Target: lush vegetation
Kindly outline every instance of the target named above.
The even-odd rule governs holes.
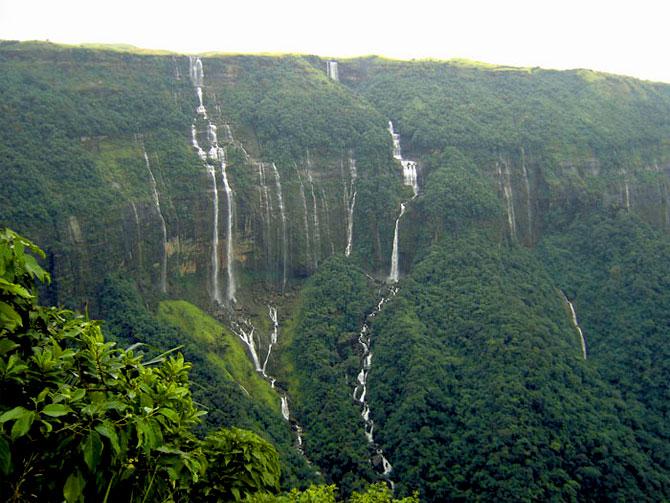
[[[191,365],[179,354],[163,354],[146,362],[133,348],[119,349],[103,338],[100,322],[89,320],[71,311],[37,305],[34,280],[49,281],[49,276],[37,263],[34,254],[44,256],[43,252],[30,242],[8,230],[3,230],[0,239],[0,468],[2,475],[0,494],[4,501],[178,501],[236,499],[260,491],[276,491],[279,487],[279,460],[274,447],[254,434],[240,430],[218,430],[200,441],[193,432],[204,412],[197,408],[191,397],[188,375]]]
[[[364,435],[360,409],[352,402],[352,393],[361,363],[361,357],[358,350],[357,335],[366,313],[374,303],[373,291],[363,273],[341,257],[330,258],[309,281],[302,291],[287,356],[293,371],[289,377],[289,390],[295,399],[294,412],[305,429],[305,450],[308,457],[323,470],[328,482],[336,483],[346,495],[376,478],[369,461],[368,443]]]
[[[54,303],[83,304],[104,320],[103,331],[125,351],[102,338],[100,324],[61,309],[38,307],[30,281],[48,278],[22,246],[39,253],[28,241],[6,232],[0,263],[0,364],[0,464],[3,498],[130,500],[238,499],[257,491],[252,501],[392,501],[393,495],[378,479],[353,392],[361,356],[356,334],[381,293],[376,278],[386,278],[399,202],[411,199],[391,154],[386,120],[393,119],[405,156],[419,161],[421,190],[400,222],[400,290],[372,323],[373,365],[367,382],[376,438],[392,464],[397,495],[410,497],[417,488],[423,500],[581,500],[664,501],[670,499],[669,361],[670,291],[670,86],[587,71],[560,72],[487,66],[461,62],[399,62],[374,58],[340,61],[340,83],[327,79],[321,58],[293,56],[204,56],[204,102],[223,142],[223,124],[230,124],[237,142],[226,142],[228,176],[234,193],[234,239],[239,303],[225,314],[210,301],[212,214],[210,181],[188,142],[196,101],[185,56],[144,54],[123,48],[73,48],[0,42],[0,162],[5,182],[0,190],[0,219],[44,241],[53,282],[45,292]],[[277,395],[251,366],[242,344],[226,325],[232,318],[250,317],[266,338],[268,302],[281,309],[281,334],[270,364],[278,386],[288,391],[292,418],[303,426],[306,459],[296,450]],[[277,165],[286,213],[289,285],[279,296],[284,258],[278,184],[268,167],[263,188],[257,161]],[[169,241],[164,250],[143,149],[154,171]],[[342,256],[353,189],[357,192],[351,258]],[[573,304],[587,340],[586,361],[563,292]],[[162,251],[168,255],[168,297],[157,292]],[[263,458],[244,479],[245,460],[229,456],[241,450]],[[357,160],[358,180],[350,185],[349,158]]]

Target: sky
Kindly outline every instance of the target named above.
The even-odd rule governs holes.
[[[401,59],[428,58],[442,59],[463,58],[495,64],[563,69],[586,68],[670,83],[670,29],[670,0],[431,0],[338,0],[327,2],[316,0],[200,0],[179,2],[172,0],[0,0],[0,39],[41,40],[74,44],[85,43],[126,43],[140,47],[190,53],[216,51],[237,53],[282,52],[314,54],[330,57],[345,57],[374,54]]]

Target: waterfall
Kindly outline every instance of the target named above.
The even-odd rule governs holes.
[[[505,169],[504,174],[501,169],[500,163],[496,163],[497,173],[499,178],[500,186],[502,190],[507,212],[507,215],[511,238],[516,241],[516,222],[514,210],[512,186],[511,185],[511,172],[508,164],[503,162]]]
[[[281,400],[281,411],[282,415],[286,421],[290,421],[290,413],[288,405],[288,399],[286,395],[282,395]]]
[[[369,372],[372,367],[372,353],[371,349],[372,343],[370,326],[372,322],[389,300],[397,294],[398,290],[395,286],[390,286],[385,297],[383,295],[373,310],[367,315],[359,332],[358,342],[362,349],[362,364],[356,380],[357,383],[353,392],[353,398],[357,403],[361,405],[361,416],[364,422],[364,431],[367,441],[375,450],[374,456],[378,457],[380,463],[382,467],[381,475],[393,485],[393,483],[389,478],[392,471],[392,466],[383,454],[383,450],[379,446],[375,445],[374,436],[374,422],[370,417],[371,411],[370,406],[366,399],[367,395],[367,381]]]
[[[336,61],[327,61],[326,66],[327,74],[329,78],[335,81],[339,81],[338,64]]]
[[[247,347],[256,371],[262,372],[262,370],[256,349],[256,344],[254,338],[255,327],[246,320],[242,320],[239,322],[234,322],[232,325],[232,330],[244,343]]]
[[[228,181],[226,169],[226,162],[225,153],[223,149],[219,147],[218,152],[221,164],[221,171],[224,189],[226,194],[227,216],[227,236],[226,249],[227,271],[227,277],[228,281],[227,285],[226,296],[228,302],[236,302],[235,293],[236,295],[236,284],[234,276],[233,262],[234,252],[233,227],[233,194]]]
[[[625,204],[626,210],[630,211],[631,206],[630,195],[629,181],[626,179],[624,184],[625,190]]]
[[[521,147],[521,159],[522,171],[525,185],[526,193],[528,230],[529,241],[532,241],[533,232],[532,221],[532,209],[531,196],[530,185],[525,160],[525,151],[523,147]]]
[[[243,318],[239,318],[231,323],[231,327],[233,331],[245,344],[251,357],[255,370],[261,374],[270,384],[272,388],[280,395],[280,405],[282,417],[287,421],[291,423],[291,427],[296,435],[296,449],[304,456],[302,427],[296,421],[291,419],[288,401],[288,395],[280,386],[276,386],[276,379],[272,376],[267,374],[266,369],[274,345],[278,343],[279,329],[278,312],[276,307],[268,305],[268,315],[272,323],[272,330],[264,362],[261,367],[256,344],[255,328],[249,320]],[[311,464],[308,458],[306,463]]]
[[[303,210],[303,219],[305,238],[305,250],[306,260],[305,264],[308,268],[311,261],[311,250],[310,252],[311,244],[309,230],[309,221],[307,207],[307,201],[306,199],[303,181],[297,166],[296,167],[296,172],[298,177],[299,183],[299,191],[302,202]]]
[[[355,182],[357,178],[357,170],[355,160],[349,157],[350,183],[350,188],[347,194],[350,194],[350,198],[348,207],[347,224],[347,243],[345,251],[345,256],[350,256],[352,250],[353,228],[354,223],[353,218],[357,192],[355,189]]]
[[[580,338],[581,349],[584,361],[587,359],[587,354],[586,343],[585,338],[581,329],[579,325],[575,310],[573,305],[568,299],[564,292],[560,291],[564,300],[568,305],[571,313],[571,317],[573,325],[578,333]]]
[[[266,261],[269,271],[272,264],[271,255],[272,257],[272,241],[271,237],[272,233],[271,216],[271,201],[269,195],[269,190],[266,183],[264,165],[263,163],[257,161],[256,165],[258,169],[259,183],[259,189],[260,211],[261,219],[265,224],[263,230],[266,250]]]
[[[277,196],[280,212],[282,228],[282,249],[283,267],[282,290],[283,293],[286,286],[287,280],[288,262],[287,258],[288,254],[287,229],[287,223],[281,185],[280,178],[276,165],[272,162],[272,167],[275,178],[277,192]]]
[[[388,129],[392,139],[393,145],[393,157],[401,162],[403,170],[403,181],[404,185],[411,186],[413,190],[413,196],[411,200],[416,198],[419,190],[417,172],[417,163],[403,158],[400,146],[400,135],[395,132],[393,126],[392,121],[388,121]],[[397,283],[399,279],[399,224],[401,219],[405,212],[407,201],[400,204],[400,213],[395,222],[391,261],[391,269],[388,278],[388,282]]]
[[[399,215],[395,222],[395,227],[393,243],[391,262],[391,270],[387,281],[395,283],[399,281],[399,268],[398,245],[398,239],[399,223],[401,219],[405,212],[405,203],[401,203],[401,210]]]
[[[216,177],[216,173],[214,167],[210,164],[206,162],[207,171],[211,179],[213,198],[213,206],[214,210],[213,221],[212,250],[211,258],[212,272],[212,296],[213,300],[220,304],[223,302],[219,284],[219,258],[218,254],[219,250],[219,198]]]
[[[269,316],[272,322],[273,326],[273,332],[272,330],[270,341],[264,362],[261,371],[264,377],[268,377],[266,373],[266,369],[267,365],[273,346],[277,343],[278,339],[278,326],[279,328],[278,320],[277,311],[276,307],[268,306]],[[271,377],[271,384],[274,389],[274,385],[275,379]]]
[[[131,200],[131,207],[133,211],[134,220],[136,229],[137,248],[138,258],[138,265],[141,270],[143,266],[142,243],[141,230],[139,216],[135,203]]]
[[[395,132],[392,121],[388,121],[388,129],[392,138],[393,146],[393,157],[401,162],[403,174],[403,181],[404,185],[412,187],[414,196],[415,198],[418,194],[419,188],[418,184],[417,163],[414,161],[403,159],[400,144],[400,135]]]
[[[323,210],[325,218],[325,227],[326,235],[330,244],[331,254],[335,255],[335,246],[332,237],[330,221],[330,212],[327,197],[324,189],[321,187],[321,198]]]
[[[313,206],[313,216],[314,238],[314,251],[313,255],[314,261],[314,267],[317,268],[320,259],[321,247],[321,238],[317,204],[317,200],[314,189],[314,185],[312,175],[310,170],[308,167],[307,172],[308,180],[310,185],[310,189]]]
[[[151,190],[155,209],[161,223],[162,243],[161,269],[160,280],[160,289],[162,293],[167,293],[167,234],[166,223],[161,210],[159,195],[155,178],[151,169],[149,159],[144,146],[142,146],[143,154],[147,170],[149,174]]]
[[[191,128],[192,144],[206,169],[212,182],[213,194],[212,199],[214,212],[213,217],[212,251],[211,258],[212,271],[211,286],[211,297],[218,304],[224,303],[219,282],[220,265],[219,252],[219,194],[215,168],[212,162],[219,162],[223,186],[226,197],[226,210],[227,214],[226,229],[226,263],[227,283],[225,296],[228,303],[236,303],[236,285],[233,262],[235,254],[234,248],[233,221],[234,195],[229,183],[224,149],[218,145],[217,126],[207,119],[207,112],[203,102],[203,89],[204,75],[202,63],[199,57],[189,57],[189,69],[191,81],[196,89],[198,104],[195,117]],[[196,121],[200,115],[203,120],[207,120],[207,140],[210,146],[207,152],[198,144]],[[232,140],[232,134],[228,125],[224,125],[226,138]]]

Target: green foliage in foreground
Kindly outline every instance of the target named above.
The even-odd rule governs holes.
[[[279,487],[279,461],[274,447],[252,433],[234,429],[211,434],[202,442],[192,432],[204,413],[195,406],[189,388],[188,373],[190,366],[181,355],[171,356],[165,354],[146,362],[131,348],[123,351],[104,339],[99,322],[86,319],[71,311],[37,305],[34,280],[48,281],[49,277],[25,250],[44,256],[36,246],[9,230],[0,233],[0,436],[0,498],[4,501],[173,501],[238,499],[258,491],[277,491]]]

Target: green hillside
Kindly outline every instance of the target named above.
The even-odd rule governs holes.
[[[207,54],[197,57],[126,47],[81,47],[0,41],[0,222],[44,245],[52,283],[41,294],[52,304],[80,308],[104,320],[105,333],[124,347],[138,343],[149,356],[177,347],[191,363],[192,399],[208,412],[199,434],[224,426],[246,427],[277,446],[284,490],[318,482],[335,483],[342,498],[382,481],[403,498],[418,490],[422,501],[475,500],[516,501],[662,501],[670,499],[670,433],[668,429],[670,304],[670,86],[585,70],[565,71],[503,67],[459,61],[396,61],[375,57],[338,60],[339,81],[328,77],[327,61],[316,56]],[[251,336],[263,370],[256,370],[239,328]],[[419,189],[415,196],[404,176],[414,169]],[[402,151],[394,150],[390,120]],[[396,257],[400,281],[390,274]]]

